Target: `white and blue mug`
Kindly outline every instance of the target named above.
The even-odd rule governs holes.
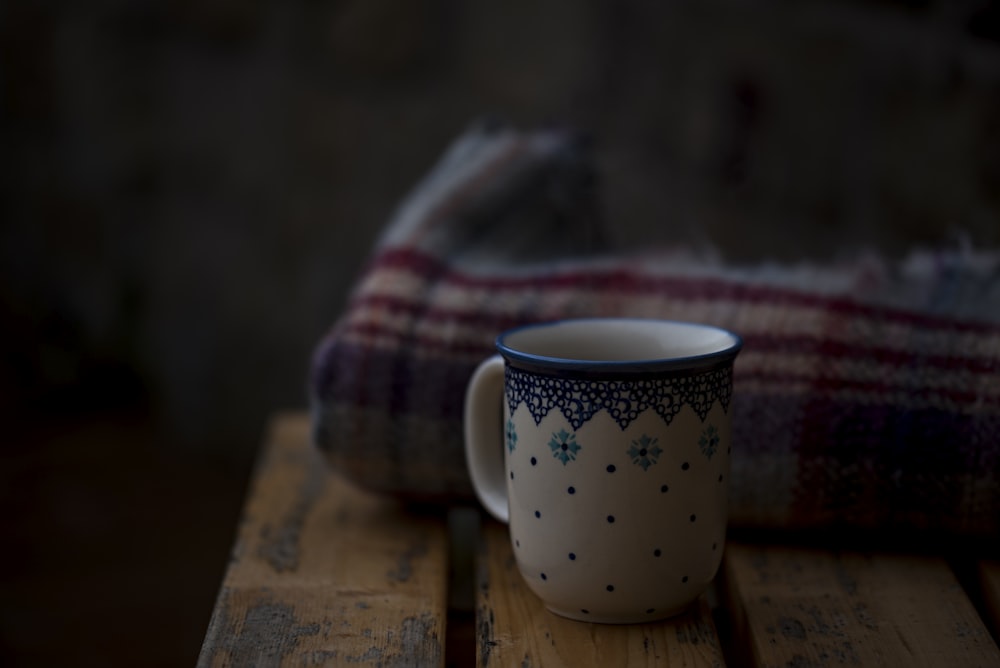
[[[665,618],[683,611],[706,589],[719,568],[726,533],[733,363],[743,343],[738,335],[712,326],[647,319],[595,318],[530,325],[500,334],[496,343],[499,354],[480,364],[467,387],[465,410],[465,447],[469,472],[478,497],[490,515],[508,524],[516,562],[527,585],[555,614],[579,620],[608,623],[635,623]]]

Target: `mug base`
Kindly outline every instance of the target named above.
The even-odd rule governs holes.
[[[650,609],[642,611],[616,612],[607,612],[596,610],[582,609],[564,609],[546,605],[547,609],[555,615],[577,621],[604,624],[636,624],[656,622],[676,616],[685,612],[691,607],[691,603],[686,603],[680,606],[667,607],[660,609]]]

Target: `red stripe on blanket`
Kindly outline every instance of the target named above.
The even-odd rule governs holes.
[[[967,320],[959,321],[952,316],[939,316],[886,306],[865,304],[841,295],[827,296],[774,286],[758,285],[711,277],[654,276],[620,267],[589,266],[585,269],[570,269],[543,274],[507,275],[480,275],[456,270],[452,265],[433,256],[413,249],[396,248],[387,250],[374,259],[367,272],[385,268],[401,269],[457,287],[501,291],[585,289],[602,294],[659,295],[675,298],[708,300],[726,298],[736,301],[816,308],[831,313],[847,316],[860,315],[883,321],[957,332],[981,332],[1000,333],[1000,326],[991,323]]]
[[[913,389],[893,382],[892,376],[871,380],[840,377],[830,373],[816,374],[743,368],[738,362],[734,370],[734,390],[737,395],[795,395],[823,402],[849,400],[872,406],[892,406],[898,408],[924,409],[949,407],[949,412],[997,414],[1000,410],[1000,396],[988,396],[975,391],[948,387],[923,388],[916,394]],[[349,343],[320,352],[318,367],[326,369],[316,377],[319,394],[324,400],[332,399],[370,406],[384,405],[402,386],[389,393],[383,388],[373,393],[358,391],[367,384],[358,378],[382,379],[384,371],[369,374],[366,370],[369,365],[379,368],[387,364],[400,365],[400,351],[377,350],[359,343]],[[451,377],[456,397],[460,397],[464,382],[477,362],[486,355],[481,353],[463,361],[450,357],[442,359],[411,358],[404,366],[422,367],[432,364],[437,378],[444,375]],[[447,411],[436,404],[449,403],[444,396],[436,396],[433,412]],[[483,352],[470,345],[467,351],[474,354]],[[752,391],[744,389],[747,383],[753,387]],[[414,388],[412,398],[421,394]],[[443,349],[444,345],[427,347]]]
[[[899,366],[921,366],[944,370],[994,374],[1000,371],[1000,357],[959,351],[954,354],[936,354],[924,352],[919,348],[903,350],[882,345],[838,341],[823,337],[775,332],[771,334],[742,334],[746,347],[759,351],[785,353],[798,352],[820,354],[831,358],[852,358]],[[526,322],[511,315],[479,310],[446,309],[387,295],[372,294],[356,300],[350,309],[356,314],[368,307],[380,308],[390,313],[417,318],[422,322],[441,323],[456,323],[497,333]],[[440,340],[425,336],[414,339],[410,334],[408,340],[421,347],[448,348],[461,352],[480,349],[477,341]],[[402,333],[370,323],[346,323],[351,331],[369,336],[393,336],[403,339]]]
[[[736,378],[754,381],[778,388],[797,383],[805,383],[811,391],[854,391],[875,396],[885,396],[887,404],[900,403],[888,400],[890,393],[914,393],[912,383],[901,382],[891,373],[877,380],[865,380],[853,378],[847,373],[836,373],[836,363],[857,359],[857,351],[850,346],[844,347],[843,357],[838,357],[829,352],[837,345],[831,344],[830,351],[824,346],[812,348],[809,353],[823,355],[826,361],[822,367],[812,367],[800,373],[785,371],[770,371],[760,368],[749,370],[737,363],[735,371]],[[403,344],[428,352],[439,354],[454,361],[475,362],[493,353],[493,346],[486,342],[456,341],[386,330],[372,323],[350,325],[340,335],[351,333],[365,337],[369,342],[376,338],[391,342],[401,350]],[[992,396],[973,390],[964,390],[947,387],[923,387],[920,391],[925,400],[931,398],[944,399],[960,405],[1000,406],[1000,395]],[[776,340],[764,344],[761,336],[747,342],[745,349],[760,352],[779,362],[786,351]],[[912,355],[900,360],[896,367],[902,372],[916,367],[929,368],[929,359]],[[971,365],[964,370],[993,378],[996,366],[995,361],[992,369]],[[953,366],[949,368],[947,359],[941,359],[941,370],[954,370]],[[365,343],[356,343],[364,349],[370,346]],[[780,346],[768,349],[769,343]]]

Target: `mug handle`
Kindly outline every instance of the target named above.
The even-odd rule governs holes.
[[[496,355],[483,361],[474,372],[466,391],[464,411],[464,429],[466,462],[475,493],[486,510],[500,522],[507,523],[509,519],[509,511],[503,454],[502,433],[504,370],[504,362],[502,356]]]

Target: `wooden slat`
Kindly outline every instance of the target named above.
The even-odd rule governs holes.
[[[295,665],[444,665],[447,565],[447,530],[444,520],[413,516],[391,501],[357,490],[330,472],[310,443],[308,418],[301,414],[281,415],[272,422],[250,489],[236,543],[201,651],[198,666]]]
[[[563,619],[546,610],[541,602],[524,584],[515,564],[506,527],[490,521],[483,528],[483,545],[480,556],[477,610],[477,664],[480,668],[515,666],[577,667],[582,666],[724,666],[720,643],[704,596],[690,612],[667,621],[638,625],[601,625]]]
[[[757,666],[937,666],[1000,666],[1000,652],[945,561],[928,557],[825,552],[818,550],[736,545],[728,546],[724,561],[725,584],[728,606],[734,611],[736,634]]]
[[[1000,638],[1000,561],[984,561],[979,564],[979,584],[982,589],[983,601],[989,615],[995,637]]]

